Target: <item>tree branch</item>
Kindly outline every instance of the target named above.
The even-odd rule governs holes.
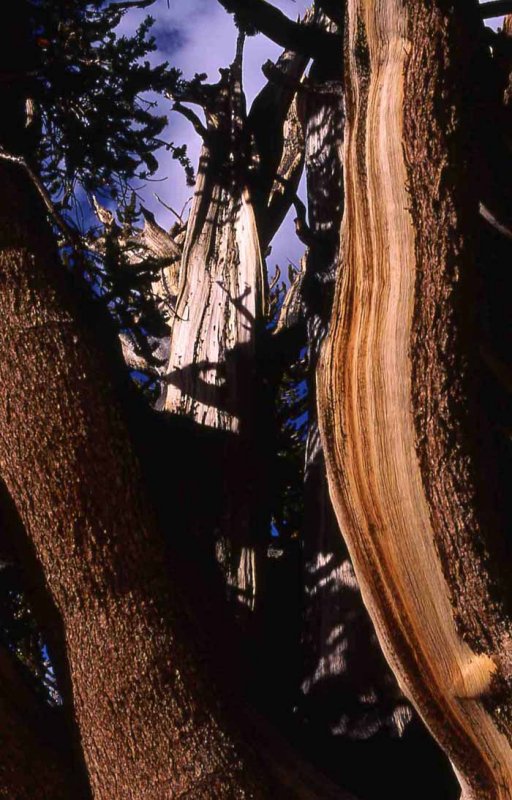
[[[512,0],[494,0],[491,2],[487,2],[481,5],[480,8],[481,15],[483,19],[488,19],[505,15],[512,13]]]
[[[86,270],[85,260],[82,250],[82,243],[79,234],[66,221],[58,211],[50,195],[39,176],[32,168],[25,158],[12,154],[0,146],[0,159],[16,164],[25,170],[43,201],[47,211],[54,223],[63,235],[64,239],[71,248],[75,257],[77,264],[83,274]]]
[[[113,3],[110,4],[110,8],[114,8],[120,10],[127,10],[131,8],[143,9],[148,7],[156,2],[156,0],[124,0],[123,2]]]
[[[315,6],[323,12],[334,22],[340,26],[343,26],[343,22],[345,9],[345,3],[340,3],[339,0],[316,0]]]
[[[205,140],[208,134],[207,129],[203,124],[198,116],[195,112],[183,105],[177,100],[173,105],[173,110],[179,113],[187,119],[193,126],[195,130],[202,139]]]
[[[341,57],[342,41],[342,35],[327,33],[317,28],[306,26],[292,20],[265,0],[218,0],[229,13],[235,13],[244,21],[248,22],[276,43],[285,48],[305,54],[309,57],[322,60]]]

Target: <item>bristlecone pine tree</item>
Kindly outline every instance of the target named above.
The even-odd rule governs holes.
[[[0,797],[12,800],[166,800],[443,798],[512,800],[512,646],[510,582],[510,451],[512,368],[509,304],[512,211],[510,180],[512,22],[497,35],[484,26],[484,17],[512,12],[512,3],[469,0],[319,0],[296,22],[265,0],[220,0],[240,31],[233,59],[214,84],[200,74],[189,80],[167,64],[150,67],[149,20],[130,37],[116,37],[115,27],[132,8],[151,7],[153,0],[16,0],[0,31],[0,385]],[[165,122],[140,97],[157,91],[193,125],[203,144],[196,176],[183,147],[165,145],[195,184],[189,214],[166,231],[130,188],[156,171]],[[259,30],[283,48],[281,57],[263,67],[268,82],[248,109],[242,81],[244,40]],[[286,284],[266,276],[271,242],[292,205],[305,256]],[[307,203],[296,193],[305,170]]]

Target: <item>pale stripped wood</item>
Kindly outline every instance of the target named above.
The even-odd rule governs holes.
[[[345,154],[345,215],[343,227],[343,268],[337,290],[332,326],[320,369],[319,410],[332,499],[347,541],[364,600],[372,617],[382,648],[402,687],[455,764],[465,797],[503,799],[512,797],[512,751],[506,738],[498,729],[482,703],[496,668],[492,654],[476,655],[458,635],[448,589],[436,549],[435,537],[416,450],[411,381],[411,345],[417,263],[403,146],[404,73],[412,43],[408,29],[408,6],[398,0],[374,3],[369,0],[350,0],[348,40],[348,123]],[[365,27],[370,69],[360,81],[361,26]],[[492,788],[482,792],[478,771],[485,772]]]
[[[169,365],[166,377],[165,410],[188,415],[200,424],[235,432],[239,431],[241,410],[238,400],[240,389],[237,372],[240,361],[250,360],[253,353],[256,325],[262,315],[263,291],[263,268],[254,213],[247,189],[230,196],[221,186],[215,185],[209,195],[208,176],[200,171],[194,198],[180,272],[180,289],[175,320],[172,327]]]

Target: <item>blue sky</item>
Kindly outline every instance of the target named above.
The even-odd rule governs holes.
[[[232,19],[216,0],[157,0],[148,10],[128,12],[122,26],[124,31],[132,30],[149,13],[156,19],[154,30],[159,50],[154,56],[155,61],[168,61],[183,71],[184,77],[191,77],[197,72],[205,72],[212,83],[218,79],[218,68],[227,66],[232,60],[235,52],[236,32]],[[192,188],[187,186],[182,168],[161,150],[158,182],[148,184],[141,193],[147,206],[152,209],[163,226],[169,227],[175,219],[154,198],[154,192],[179,212],[192,194]],[[265,82],[260,67],[268,58],[277,59],[281,49],[260,34],[247,40],[245,51],[244,80],[246,94],[249,104]],[[288,258],[297,265],[304,248],[295,236],[293,223],[294,213],[292,208],[285,223],[273,242],[271,255],[268,260],[271,274],[276,263],[280,264],[284,275],[287,271]],[[160,111],[170,117],[167,137],[176,144],[187,144],[192,164],[197,165],[200,146],[199,138],[190,125],[180,114],[170,113],[170,102],[160,101]],[[273,4],[293,18],[305,12],[311,0],[273,0]],[[492,27],[496,28],[502,23],[502,17],[492,21]]]
[[[158,45],[158,51],[154,56],[155,61],[169,60],[170,64],[181,69],[185,78],[205,72],[212,83],[218,80],[218,69],[229,65],[235,56],[236,30],[231,16],[214,0],[156,0],[155,4],[144,11],[130,11],[122,24],[122,32],[131,31],[149,13],[156,21],[153,31]],[[169,227],[175,219],[153,197],[154,192],[179,212],[192,193],[191,187],[187,187],[182,168],[162,150],[159,154],[160,169],[156,177],[163,181],[148,184],[141,194],[162,225]],[[267,60],[277,58],[282,50],[261,34],[248,39],[245,48],[244,83],[249,104],[265,82],[260,66]],[[273,242],[271,255],[268,260],[271,274],[276,263],[280,264],[283,274],[287,272],[288,258],[298,265],[303,249],[294,232],[293,219],[295,215],[292,209],[285,224]],[[169,125],[166,136],[176,144],[187,144],[192,164],[197,167],[200,145],[199,138],[190,125],[180,114],[170,113],[170,102],[164,100],[160,104],[160,111],[169,116]],[[310,0],[274,0],[274,4],[294,19],[305,11]]]

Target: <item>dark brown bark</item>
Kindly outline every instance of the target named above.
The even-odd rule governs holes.
[[[348,130],[342,260],[344,268],[338,282],[332,326],[322,363],[320,410],[331,494],[380,643],[400,682],[455,765],[466,798],[511,798],[512,766],[509,693],[510,671],[509,620],[503,571],[502,523],[493,518],[493,463],[477,438],[487,439],[478,404],[480,359],[476,354],[475,233],[478,229],[479,162],[475,148],[480,134],[473,105],[482,57],[478,5],[465,2],[401,3],[390,0],[378,6],[365,0],[350,0],[346,64],[346,87]]]
[[[113,392],[90,335],[79,320],[72,292],[53,254],[47,231],[37,219],[39,210],[22,174],[3,166],[2,222],[0,263],[2,286],[0,297],[3,320],[0,367],[2,379],[0,465],[8,487],[34,545],[65,626],[76,714],[95,798],[153,798],[178,795],[248,797],[255,787],[218,717],[216,705],[194,663],[194,655],[186,643],[183,618],[169,597],[164,559],[140,485],[141,478]]]
[[[130,441],[119,397],[118,365],[96,345],[105,326],[99,313],[87,304],[56,257],[53,242],[39,199],[22,167],[0,163],[3,191],[0,202],[0,310],[3,322],[0,338],[0,470],[34,548],[65,629],[67,655],[71,672],[74,708],[94,798],[111,800],[165,798],[265,798],[278,791],[283,798],[313,798],[318,779],[297,777],[293,756],[268,762],[236,741],[232,707],[226,709],[210,683],[196,629],[169,578],[164,549],[145,496],[141,472]],[[327,798],[334,792],[327,786],[322,791]]]
[[[60,728],[59,735],[69,751],[70,768],[76,777],[74,791],[77,796],[86,796],[88,783],[80,743],[80,737],[73,711],[72,690],[62,620],[49,592],[32,543],[27,535],[16,509],[3,483],[0,483],[0,499],[1,559],[7,562],[14,574],[10,589],[21,596],[28,615],[33,621],[33,640],[28,641],[17,654],[29,668],[32,680],[38,683],[42,681],[43,657],[40,651],[42,640],[49,655],[61,704],[58,711],[51,712],[54,718],[54,724]],[[23,696],[29,697],[26,689]],[[51,727],[48,720],[45,725]],[[36,702],[36,707],[43,705]]]

